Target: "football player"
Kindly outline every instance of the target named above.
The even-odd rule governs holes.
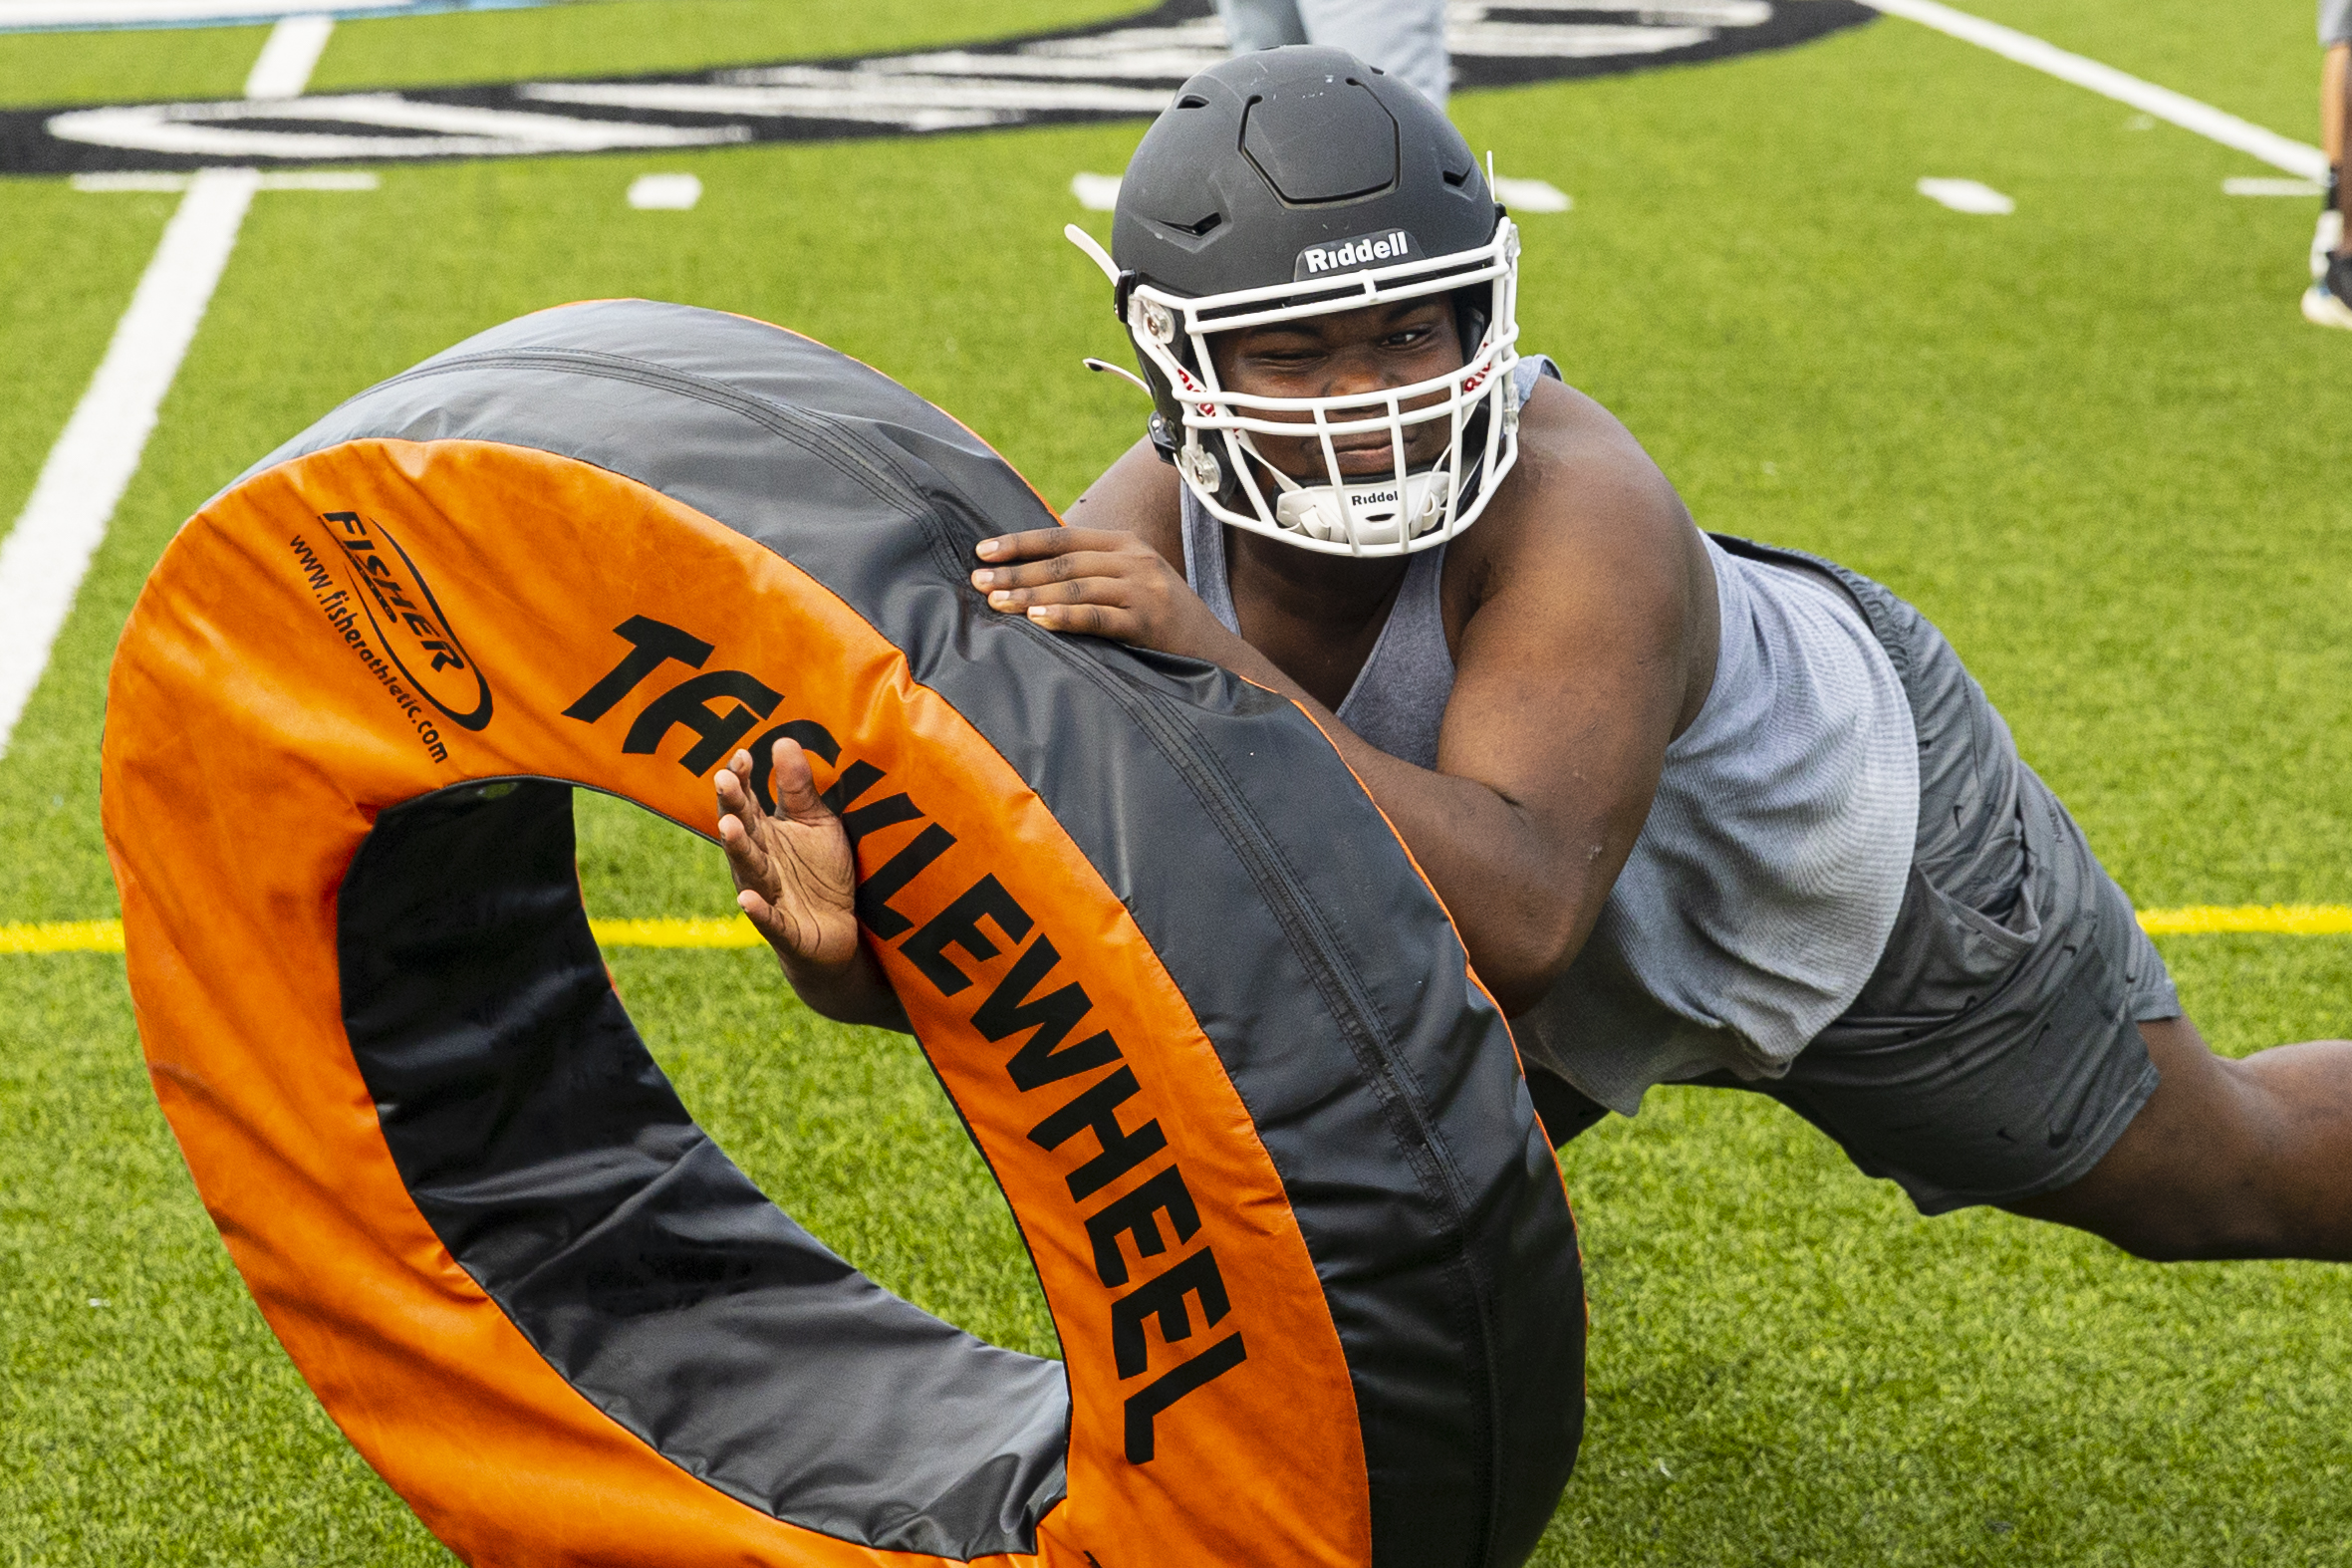
[[[1652,1084],[1687,1081],[1771,1095],[1932,1213],[1978,1203],[2089,1229],[2146,1258],[2352,1255],[2352,1042],[2307,1042],[2228,1061],[2209,1051],[2124,896],[1937,628],[1888,589],[1828,561],[1699,531],[1666,478],[1624,426],[1517,345],[1518,236],[1463,139],[1429,102],[1337,51],[1302,46],[1237,58],[1193,77],[1144,138],[1123,183],[1105,270],[1154,405],[1147,432],[1073,507],[1065,527],[982,542],[971,579],[993,608],[1050,629],[1211,661],[1295,699],[1328,733],[1419,860],[1515,1029],[1548,1131],[1563,1140],[1609,1111],[1633,1115]],[[765,815],[747,790],[748,756],[720,775],[722,831],[746,911],[778,947],[804,996],[837,1016],[890,1021],[897,1011],[850,918],[847,848],[787,742],[774,763],[781,811]]]

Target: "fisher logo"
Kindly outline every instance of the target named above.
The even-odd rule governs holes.
[[[1396,264],[1424,254],[1410,233],[1403,230],[1391,230],[1352,238],[1338,244],[1306,247],[1298,255],[1294,269],[1294,281],[1310,279],[1342,271],[1357,270]]]
[[[336,537],[363,592],[353,597],[375,633],[375,643],[414,689],[459,727],[476,732],[490,722],[493,698],[483,672],[470,659],[414,562],[383,524],[351,512],[323,513],[323,520],[340,526]]]

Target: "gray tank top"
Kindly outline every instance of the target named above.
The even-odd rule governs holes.
[[[1443,714],[1453,684],[1454,667],[1444,635],[1440,598],[1444,544],[1410,556],[1407,572],[1370,655],[1336,711],[1343,724],[1378,749],[1425,768],[1435,769]],[[1222,625],[1240,636],[1237,612],[1231,597],[1222,526],[1186,487],[1181,489],[1184,566],[1187,581]]]
[[[1858,609],[1829,578],[1807,570],[1735,557],[1706,540],[1718,592],[1721,634],[1715,681],[1698,717],[1669,747],[1652,811],[1582,953],[1552,992],[1514,1023],[1521,1052],[1612,1109],[1634,1115],[1648,1087],[1725,1068],[1747,1079],[1774,1077],[1857,995],[1883,950],[1901,903],[1918,822],[1916,730],[1898,673]],[[1455,672],[1443,636],[1440,601],[1443,546],[1415,555],[1383,631],[1337,715],[1371,745],[1431,768]],[[1221,623],[1237,633],[1219,524],[1182,491],[1186,577]],[[1517,370],[1523,401],[1552,362],[1532,355]]]

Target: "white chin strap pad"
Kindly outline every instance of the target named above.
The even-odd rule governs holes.
[[[1399,544],[1428,532],[1441,522],[1452,487],[1450,474],[1440,470],[1409,475],[1401,493],[1394,481],[1357,486],[1316,486],[1287,490],[1276,500],[1276,520],[1280,526],[1321,541],[1372,546]]]

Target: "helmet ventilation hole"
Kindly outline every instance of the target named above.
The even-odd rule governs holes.
[[[1207,107],[1208,101],[1198,94],[1186,95],[1178,100],[1175,106],[1178,109],[1187,110],[1198,109]]]

